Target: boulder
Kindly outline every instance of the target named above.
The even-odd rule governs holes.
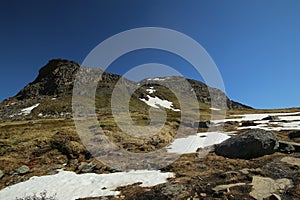
[[[257,124],[252,121],[243,121],[241,124],[241,126],[256,126]]]
[[[280,121],[279,117],[277,116],[269,116],[264,118],[261,120],[265,120],[276,121]]]
[[[300,143],[297,143],[285,141],[279,141],[279,146],[278,150],[284,152],[289,152],[287,153],[294,152],[300,152]]]
[[[252,182],[253,188],[251,192],[250,191],[250,196],[258,200],[263,200],[267,198],[269,198],[274,194],[278,193],[282,193],[287,189],[291,187],[292,187],[293,182],[289,179],[284,178],[275,180],[272,179],[267,177],[253,176],[253,178]]]
[[[279,145],[277,137],[272,133],[274,132],[258,129],[253,129],[232,137],[217,145],[216,144],[215,153],[218,155],[230,158],[235,158],[248,159],[255,158],[270,154],[275,153]]]
[[[294,131],[289,133],[289,138],[292,139],[296,138],[300,138],[300,130],[296,131]]]

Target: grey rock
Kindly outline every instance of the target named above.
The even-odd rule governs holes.
[[[218,155],[230,158],[234,158],[249,159],[259,157],[270,154],[275,153],[279,145],[277,137],[271,131],[267,131],[259,129],[253,129],[232,137],[217,145],[216,144],[215,153]]]
[[[30,168],[28,166],[24,165],[20,167],[15,170],[16,172],[17,173],[21,175],[28,173],[30,170]]]

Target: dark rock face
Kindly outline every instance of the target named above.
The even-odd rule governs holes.
[[[216,146],[215,151],[216,154],[222,156],[230,158],[234,158],[249,159],[259,157],[270,154],[274,153],[277,149],[279,145],[277,137],[270,131],[267,131],[259,129],[253,129],[246,132],[233,137],[223,142]]]

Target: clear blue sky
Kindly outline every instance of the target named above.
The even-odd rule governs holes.
[[[207,51],[216,63],[223,78],[227,94],[232,99],[257,108],[300,107],[300,1],[296,0],[244,0],[229,0],[221,1],[217,0],[173,1],[132,1],[99,0],[75,1],[71,0],[61,1],[57,0],[39,1],[6,0],[1,2],[0,11],[0,47],[1,83],[0,100],[13,96],[28,83],[34,80],[37,75],[39,68],[46,64],[48,60],[55,58],[65,58],[81,63],[87,54],[102,41],[111,36],[125,30],[140,27],[155,26],[173,29],[184,33],[198,41]],[[158,50],[143,56],[131,55],[124,59],[124,67],[112,68],[114,72],[124,73],[129,65],[143,64],[145,62],[157,62],[170,65],[178,65],[188,68],[183,61],[163,53],[157,57]],[[194,79],[192,71],[187,70],[185,75]]]

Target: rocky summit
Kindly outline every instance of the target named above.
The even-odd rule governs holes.
[[[221,91],[198,81],[176,76],[148,78],[137,83],[115,74],[81,66],[75,62],[62,59],[50,60],[42,69],[34,81],[26,86],[15,96],[4,100],[0,106],[0,199],[12,200],[19,199],[58,199],[67,200],[84,199],[88,200],[103,199],[176,199],[209,199],[255,199],[259,200],[274,199],[300,199],[300,108],[295,108],[272,110],[257,110],[231,100]],[[79,74],[90,75],[94,72],[101,73],[100,77],[86,76],[78,85],[85,87],[84,83],[95,83],[97,87],[91,108],[87,107],[82,110],[95,109],[95,116],[88,115],[87,126],[84,130],[84,134],[80,134],[75,122],[84,120],[84,115],[73,116],[72,104],[78,106],[72,101],[73,89]],[[127,111],[122,107],[123,93],[116,94],[115,102],[112,101],[113,92],[118,82],[123,83],[122,88],[132,92]],[[178,156],[167,165],[159,165],[160,161],[169,159],[161,156],[161,152]],[[136,160],[123,156],[122,152],[128,152],[132,155],[146,155],[142,160]],[[88,91],[79,90],[81,101],[90,101]],[[183,104],[188,108],[187,119],[182,120]],[[129,122],[135,126],[127,132],[121,128]],[[158,119],[160,111],[165,111],[165,120],[162,124]],[[110,151],[107,141],[112,143],[121,151]],[[121,104],[120,109],[112,112],[112,103]],[[96,124],[89,123],[92,116],[97,118]],[[191,115],[195,109],[199,110],[200,116]],[[197,106],[191,103],[194,94]],[[142,133],[143,137],[132,134],[135,132]],[[173,91],[180,91],[177,97]],[[180,102],[181,97],[184,102]]]

